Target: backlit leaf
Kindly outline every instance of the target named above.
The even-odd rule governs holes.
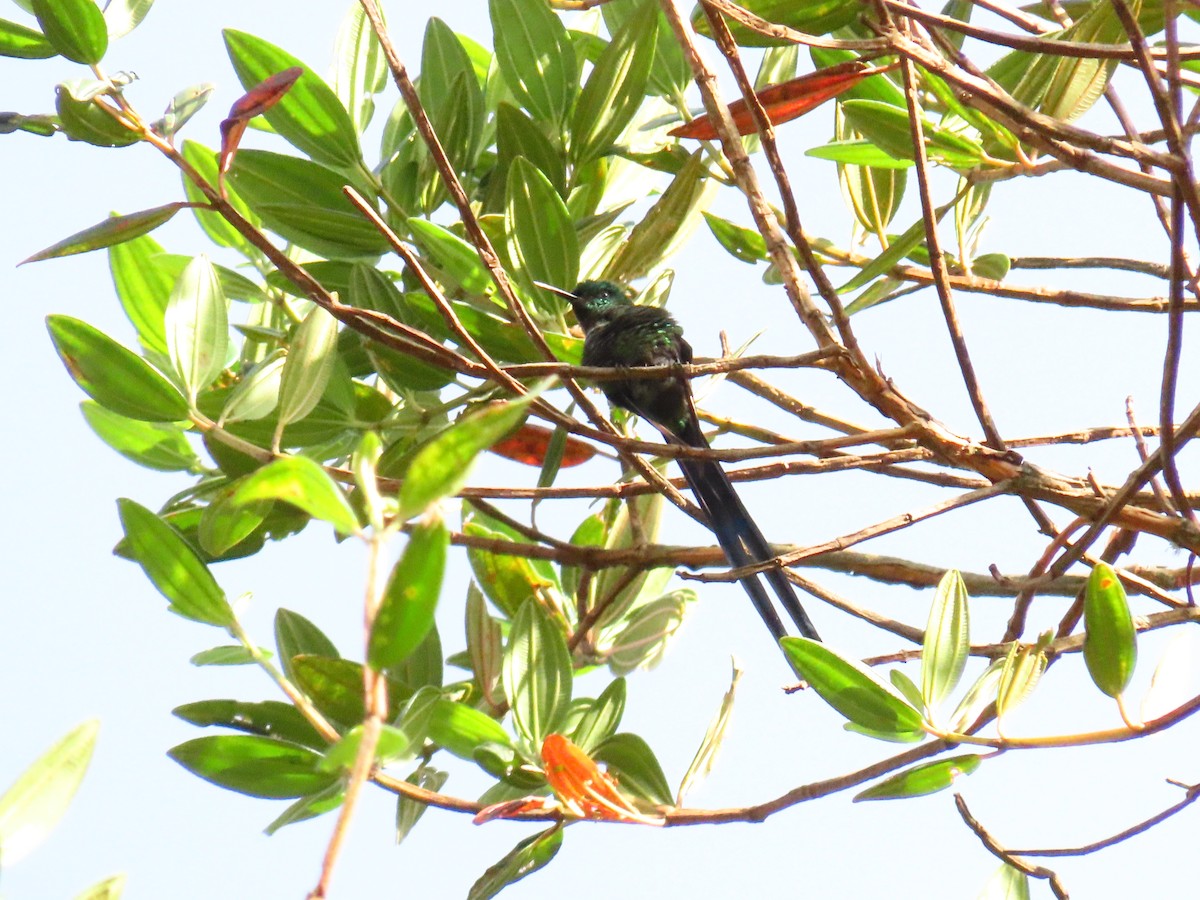
[[[0,797],[0,851],[5,867],[11,866],[37,848],[50,833],[66,811],[85,774],[92,755],[99,726],[98,720],[89,720],[78,726],[58,741],[29,766]]]
[[[272,799],[293,798],[319,791],[334,783],[339,777],[338,773],[319,770],[321,755],[303,747],[270,738],[244,735],[221,735],[196,738],[168,750],[169,757],[196,775],[218,786],[251,796]]]
[[[894,735],[922,734],[922,716],[899,693],[879,679],[872,671],[857,661],[844,658],[822,643],[802,638],[786,637],[780,642],[801,675],[826,702],[853,723],[871,730]]]
[[[117,501],[130,555],[143,569],[150,580],[170,603],[170,610],[186,618],[220,627],[229,627],[234,621],[232,609],[208,568],[174,528],[157,515],[131,500],[123,498]]]
[[[570,705],[573,672],[570,656],[562,630],[536,600],[530,599],[521,607],[513,621],[505,649],[502,677],[505,691],[513,711],[513,723],[519,732],[535,745],[539,745],[546,736],[558,729]]]
[[[32,0],[32,9],[46,38],[59,54],[74,62],[86,65],[95,65],[102,60],[107,49],[109,37],[108,28],[103,15],[93,0]]]
[[[70,375],[87,394],[110,411],[136,420],[166,422],[186,420],[189,414],[188,405],[182,394],[147,362],[88,324],[67,316],[53,315],[47,317],[47,325],[56,349]]]
[[[391,573],[371,631],[368,648],[368,658],[371,666],[378,670],[396,665],[409,656],[425,639],[434,623],[434,616],[441,589],[449,540],[449,532],[440,516],[420,523],[411,532],[404,552]]]

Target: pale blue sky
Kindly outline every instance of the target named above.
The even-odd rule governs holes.
[[[110,151],[17,134],[0,142],[0,255],[7,319],[0,362],[4,531],[0,601],[0,786],[73,725],[93,715],[103,721],[92,769],[64,822],[41,850],[2,876],[9,899],[68,897],[115,871],[129,874],[127,898],[300,897],[314,884],[332,816],[263,836],[261,830],[284,806],[220,790],[188,774],[164,755],[168,747],[203,733],[169,715],[178,704],[211,697],[274,698],[271,684],[251,669],[193,668],[189,656],[224,640],[219,632],[173,617],[137,567],[112,557],[118,495],[155,508],[185,481],[137,468],[103,447],[76,411],[82,397],[53,352],[42,321],[49,312],[75,315],[130,343],[102,252],[13,269],[17,261],[114,211],[128,212],[179,199],[179,176],[149,147]],[[505,897],[620,896],[973,897],[997,865],[957,819],[949,792],[915,801],[852,805],[847,793],[796,807],[763,824],[650,831],[635,827],[574,826],[552,866],[508,890]],[[730,653],[746,668],[731,733],[714,774],[689,797],[694,806],[746,805],[889,756],[894,747],[841,732],[839,718],[812,695],[785,697],[777,688],[788,676],[737,587],[706,585],[667,661],[655,673],[634,675],[623,728],[645,735],[677,784],[727,685]],[[957,297],[982,384],[1006,436],[1122,422],[1124,397],[1133,393],[1144,421],[1155,418],[1165,321],[1154,316],[1071,311],[965,295]],[[1167,735],[1113,747],[1004,756],[960,783],[975,813],[1003,840],[1026,846],[1083,844],[1123,829],[1180,799],[1165,777],[1194,781],[1197,723],[1188,721]],[[128,95],[140,109],[154,114],[185,85],[212,80],[219,90],[184,135],[214,145],[217,123],[240,92],[220,41],[222,26],[259,34],[325,72],[344,2],[173,4],[160,0],[140,30],[112,46],[104,66],[139,73]],[[477,829],[463,816],[434,810],[398,849],[391,840],[392,796],[372,789],[362,805],[334,883],[334,897],[456,896],[532,828],[500,822]],[[1010,253],[1125,255],[1164,261],[1166,249],[1145,197],[1070,175],[998,186],[984,250]],[[264,645],[278,605],[301,611],[319,623],[349,656],[358,644],[363,553],[318,525],[250,561],[221,565],[216,574],[230,596],[255,592],[246,623]],[[671,305],[699,354],[715,355],[722,327],[736,346],[763,329],[757,350],[798,353],[811,348],[781,294],[699,232],[682,256]],[[916,484],[840,475],[745,487],[744,496],[770,538],[804,544],[827,539],[948,495]],[[856,318],[860,340],[905,393],[963,433],[977,434],[931,291]],[[972,570],[1025,571],[1042,547],[1018,502],[1002,501],[920,527],[861,548]],[[1182,896],[1195,829],[1191,812],[1101,856],[1056,864],[1075,897]],[[832,132],[829,107],[779,132],[807,229],[845,242],[850,221],[828,164],[801,155]],[[1117,726],[1116,710],[1088,684],[1078,657],[1057,667],[1009,730],[1033,734]],[[59,59],[43,62],[0,60],[0,108],[30,113],[52,110],[54,82],[82,74],[78,66]],[[488,19],[484,0],[447,0],[433,9],[390,4],[392,34],[414,70],[426,14],[436,11],[455,29],[487,41]],[[1135,459],[1127,442],[1034,455],[1034,460],[1065,472],[1119,481]],[[922,625],[930,595],[832,576],[820,579],[862,604]],[[862,657],[896,647],[886,637],[810,600],[809,609],[827,641]],[[808,402],[864,420],[867,413],[827,376],[779,378]],[[454,555],[440,621],[445,645],[459,649],[466,559]],[[1162,286],[1133,276],[1071,276],[1057,281],[1084,289],[1161,293]],[[172,252],[212,251],[183,214],[155,235]],[[986,597],[973,606],[976,638],[996,639],[1008,605]],[[1140,698],[1165,641],[1144,640],[1132,697]],[[476,481],[533,481],[533,471],[495,462],[476,472]],[[714,410],[749,415],[743,393],[725,384],[707,401]],[[797,438],[822,437],[820,430],[755,408],[769,425]],[[446,791],[471,797],[485,781],[457,764]],[[569,476],[584,484],[610,480],[617,473],[603,460]],[[712,543],[702,530],[676,516],[668,521],[679,541]],[[1183,558],[1143,539],[1139,560],[1180,565]],[[1034,608],[1037,628],[1056,622],[1063,605],[1048,599]],[[1126,71],[1118,81],[1134,109],[1141,109],[1141,80]],[[1196,370],[1189,355],[1178,406],[1195,403]],[[745,225],[749,217],[731,194],[718,209]],[[897,232],[917,215],[912,186]],[[604,678],[590,675],[579,692],[598,693]]]

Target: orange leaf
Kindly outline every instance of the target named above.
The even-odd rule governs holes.
[[[492,452],[505,458],[530,466],[540,466],[544,464],[553,432],[550,428],[527,422],[511,434],[499,441],[490,448]],[[589,460],[597,452],[594,447],[568,435],[560,467],[573,467]]]
[[[620,793],[613,778],[600,770],[593,760],[567,738],[558,734],[549,734],[541,745],[545,776],[564,808],[578,817],[659,825],[663,824],[663,818],[642,814]]]
[[[800,116],[853,87],[867,77],[894,69],[898,63],[875,67],[861,61],[856,60],[837,64],[765,89],[756,94],[772,124],[780,124]],[[672,130],[668,134],[673,137],[711,140],[717,137],[716,129],[708,116],[701,116]],[[756,129],[752,114],[744,98],[729,105],[729,112],[740,135],[753,134]]]

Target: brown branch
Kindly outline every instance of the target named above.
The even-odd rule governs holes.
[[[1191,785],[1186,788],[1184,799],[1155,815],[1110,837],[1074,848],[1036,849],[1010,850],[1013,854],[1023,856],[1061,857],[1087,855],[1110,847],[1143,833],[1180,812],[1200,798],[1200,785]]]
[[[973,408],[983,430],[988,444],[994,449],[1002,451],[1006,448],[983,394],[963,333],[948,281],[948,273],[938,234],[938,216],[934,206],[929,184],[928,159],[923,125],[924,119],[919,101],[916,79],[912,61],[906,58],[901,61],[905,97],[909,115],[910,139],[913,150],[919,197],[925,226],[926,245],[935,286],[955,356]]]
[[[1022,860],[1011,851],[1004,848],[978,821],[970,812],[965,801],[960,793],[955,793],[954,798],[957,809],[964,822],[979,839],[987,850],[1008,865],[1029,876],[1048,881],[1051,889],[1059,900],[1068,900],[1069,895],[1055,872],[1047,868],[1033,865]]]

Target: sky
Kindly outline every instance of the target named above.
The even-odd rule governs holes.
[[[169,715],[174,706],[209,697],[274,698],[272,685],[252,669],[193,668],[187,659],[225,636],[172,615],[138,568],[110,554],[120,534],[114,499],[127,496],[155,509],[187,480],[138,468],[105,448],[78,414],[79,392],[54,353],[42,321],[50,312],[76,316],[131,344],[102,252],[15,268],[28,255],[116,211],[129,212],[180,199],[178,175],[149,146],[110,151],[18,133],[0,141],[0,261],[6,317],[0,356],[4,538],[0,543],[0,722],[0,787],[79,721],[101,720],[96,756],[72,809],[44,846],[0,878],[5,899],[70,897],[109,874],[128,874],[127,898],[300,897],[315,883],[332,816],[292,826],[269,838],[261,830],[284,806],[217,789],[187,773],[164,755],[167,748],[203,733]],[[855,804],[846,792],[787,810],[763,824],[645,831],[642,827],[574,825],[553,865],[507,890],[505,898],[604,893],[614,896],[974,897],[998,864],[959,821],[949,793],[903,802]],[[787,672],[737,587],[705,584],[679,638],[657,671],[632,675],[624,727],[648,738],[673,784],[679,780],[727,688],[731,655],[745,671],[731,729],[714,773],[689,796],[690,806],[744,806],[887,757],[897,748],[841,732],[840,719],[811,694],[783,695]],[[959,294],[959,308],[984,390],[1006,437],[1123,422],[1127,394],[1147,422],[1155,417],[1166,321],[1150,315],[1098,313]],[[1003,755],[959,783],[974,813],[1012,846],[1071,846],[1116,833],[1180,799],[1165,778],[1194,782],[1198,723],[1188,721],[1166,734],[1117,746]],[[263,36],[325,72],[345,3],[240,3],[170,4],[162,0],[139,29],[112,47],[105,67],[139,74],[127,95],[153,114],[184,86],[212,80],[218,92],[184,135],[214,146],[217,122],[240,92],[220,39],[224,26]],[[333,883],[335,897],[463,896],[475,878],[533,828],[503,821],[475,828],[462,815],[432,810],[400,847],[392,839],[392,796],[368,790]],[[1069,174],[997,186],[983,249],[1013,255],[1119,255],[1165,261],[1166,248],[1145,197]],[[336,545],[327,527],[316,525],[252,559],[218,566],[217,576],[230,597],[253,591],[244,619],[259,643],[270,644],[274,610],[283,605],[318,621],[347,655],[356,653],[365,555],[352,541]],[[671,306],[699,355],[717,355],[722,328],[734,347],[755,336],[756,352],[797,353],[812,348],[781,293],[699,231],[679,257]],[[847,474],[745,486],[742,496],[771,539],[813,544],[947,497],[932,487]],[[902,390],[961,434],[978,435],[952,356],[935,297],[928,291],[856,316],[859,341]],[[972,570],[1025,571],[1043,548],[1018,502],[1002,499],[858,548]],[[1093,857],[1054,863],[1074,897],[1180,896],[1194,840],[1187,811],[1154,831]],[[829,107],[779,132],[806,229],[846,243],[851,222],[828,164],[802,155],[833,131]],[[1089,684],[1077,657],[1054,668],[1008,730],[1035,735],[1118,726],[1115,709]],[[62,58],[39,62],[0,60],[0,109],[50,112],[55,82],[83,74]],[[1029,454],[1039,465],[1119,482],[1135,462],[1128,441]],[[822,574],[821,582],[868,607],[922,625],[931,594]],[[831,645],[860,658],[896,647],[884,635],[810,599],[808,610]],[[798,439],[827,436],[816,428],[772,412],[725,383],[704,401],[714,412],[751,417]],[[819,408],[868,415],[828,375],[790,373],[779,381]],[[1026,273],[1013,279],[1158,295],[1164,286],[1135,276]],[[466,562],[454,555],[438,620],[446,646],[460,649]],[[406,62],[417,67],[426,11],[390,4],[391,31]],[[445,0],[435,10],[454,28],[488,43],[488,10],[483,0]],[[183,214],[154,235],[174,253],[211,249]],[[976,640],[998,636],[1008,604],[982,597],[972,607]],[[1161,633],[1143,641],[1131,697],[1140,699],[1167,641]],[[534,471],[494,460],[476,470],[475,483],[531,483]],[[712,543],[700,527],[672,514],[667,532],[680,542]],[[1122,73],[1117,81],[1131,107],[1148,123],[1137,73]],[[1178,408],[1195,404],[1196,362],[1186,348]],[[1182,566],[1183,556],[1143,539],[1138,561]],[[486,782],[458,765],[446,791],[472,797]],[[1058,621],[1064,602],[1054,597],[1035,604],[1033,633]],[[601,459],[566,477],[591,485],[617,477]],[[744,207],[732,194],[718,200],[718,213],[749,225]],[[918,216],[911,186],[895,230]],[[595,697],[606,681],[590,674],[576,692]],[[566,524],[583,512],[578,505],[551,513]],[[1087,125],[1106,132],[1114,126],[1099,112]],[[27,20],[15,5],[0,16]]]

